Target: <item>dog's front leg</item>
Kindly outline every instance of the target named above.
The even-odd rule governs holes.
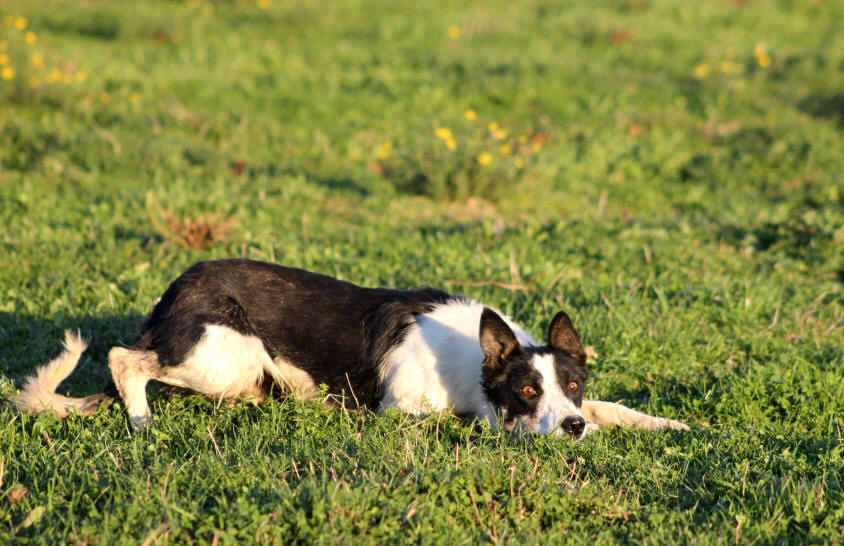
[[[678,430],[689,430],[688,425],[675,420],[648,415],[631,409],[616,403],[600,401],[584,400],[580,411],[587,422],[586,434],[593,432],[599,427],[610,425],[633,427],[648,430],[655,430],[668,428]]]

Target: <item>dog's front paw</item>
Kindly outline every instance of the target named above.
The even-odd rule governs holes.
[[[595,423],[587,422],[583,433],[579,439],[581,440],[599,430],[601,426]]]
[[[689,431],[690,430],[689,426],[682,422],[667,418],[655,417],[650,417],[640,424],[640,428],[651,430],[669,429]]]
[[[137,416],[130,416],[130,422],[134,431],[139,433],[144,431],[148,429],[152,423],[151,415],[147,414]]]

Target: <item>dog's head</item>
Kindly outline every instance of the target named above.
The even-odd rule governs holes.
[[[561,310],[552,320],[549,328],[548,345],[543,347],[526,346],[519,343],[512,330],[498,314],[489,308],[484,308],[481,316],[479,338],[485,359],[482,365],[484,387],[487,395],[500,413],[504,428],[540,434],[567,434],[579,439],[584,435],[585,423],[580,411],[585,383],[588,377],[585,352],[581,344],[579,336],[567,314]]]

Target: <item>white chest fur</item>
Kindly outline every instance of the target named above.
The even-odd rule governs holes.
[[[458,414],[474,414],[496,426],[495,410],[487,400],[481,384],[483,355],[478,337],[480,319],[484,306],[471,300],[461,300],[439,305],[431,312],[418,316],[401,343],[389,352],[380,370],[383,393],[381,410],[393,408],[412,414],[420,414],[451,409]],[[521,344],[535,345],[536,341],[518,326],[505,318]]]

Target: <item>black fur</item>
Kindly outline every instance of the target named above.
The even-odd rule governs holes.
[[[549,344],[561,350],[577,362],[582,362],[585,368],[585,363],[586,355],[581,343],[579,336],[569,316],[563,311],[559,311],[551,321],[548,334]]]
[[[310,374],[316,384],[326,384],[330,392],[354,399],[363,406],[374,407],[381,397],[377,369],[387,352],[399,343],[415,315],[431,311],[434,306],[452,300],[453,296],[431,288],[400,290],[364,288],[326,276],[299,269],[248,260],[221,260],[197,263],[171,284],[153,310],[134,345],[134,349],[154,351],[163,366],[179,365],[199,340],[208,324],[227,326],[241,333],[258,337],[272,358],[284,358]]]

